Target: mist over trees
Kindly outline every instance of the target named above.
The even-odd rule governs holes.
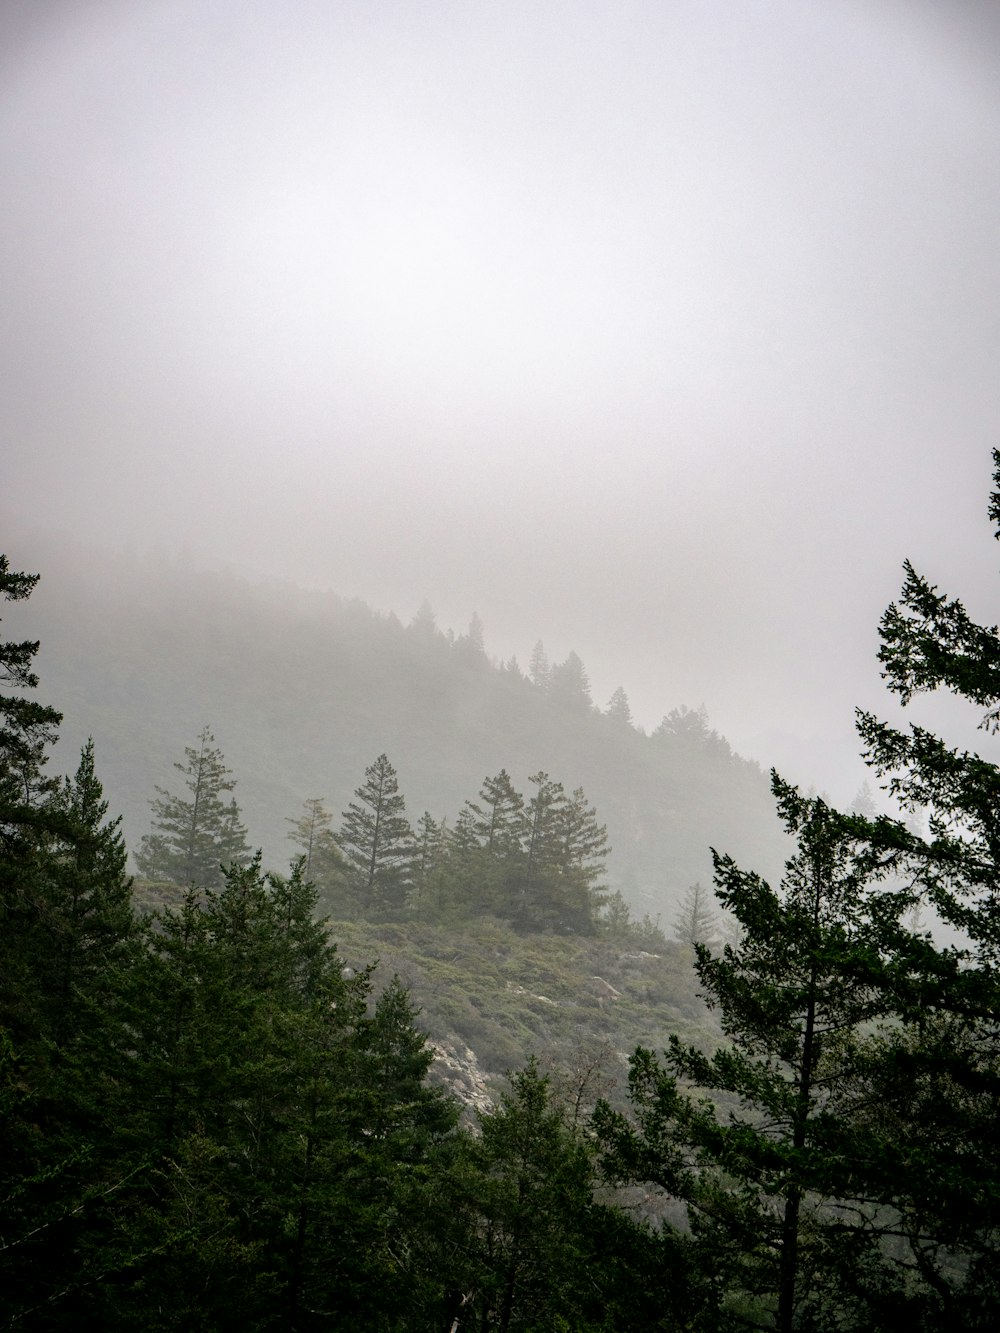
[[[207,723],[238,785],[233,792],[250,846],[263,848],[265,865],[281,870],[288,861],[287,820],[318,794],[338,825],[372,757],[385,752],[396,770],[411,823],[424,812],[452,824],[486,774],[515,773],[523,793],[529,775],[542,771],[586,794],[608,832],[607,882],[624,894],[635,912],[669,920],[688,885],[711,878],[710,844],[721,843],[748,862],[778,873],[787,850],[763,772],[734,753],[700,710],[675,710],[695,720],[688,730],[667,724],[649,737],[628,720],[624,688],[603,710],[590,701],[579,657],[566,668],[573,684],[549,689],[544,647],[533,676],[440,630],[426,604],[408,625],[355,601],[283,587],[253,588],[232,576],[204,575],[192,582],[185,569],[160,566],[143,571],[123,561],[101,567],[95,556],[85,588],[76,563],[46,574],[46,597],[37,614],[45,687],[68,705],[59,760],[68,768],[89,734],[102,755],[102,777],[132,849],[151,831],[149,799],[156,788],[191,799],[175,766]]]
[[[581,787],[570,792],[540,768],[520,792],[505,768],[482,780],[451,822],[426,813],[411,825],[394,766],[384,752],[368,763],[338,827],[321,797],[286,819],[297,855],[287,876],[269,871],[246,848],[230,772],[207,726],[177,764],[187,796],[159,790],[146,854],[176,892],[136,908],[119,817],[110,814],[89,740],[71,777],[46,772],[61,715],[35,698],[37,641],[0,642],[0,1312],[10,1328],[317,1329],[671,1330],[994,1329],[1000,1301],[997,1216],[998,846],[999,768],[976,751],[954,746],[917,723],[905,730],[860,711],[857,726],[872,773],[901,807],[902,818],[878,814],[867,792],[845,813],[771,775],[772,798],[794,848],[776,885],[723,850],[712,852],[718,916],[695,881],[675,918],[676,948],[605,886],[606,831]],[[472,1112],[428,1079],[434,1057],[402,980],[373,985],[374,965],[346,965],[305,866],[328,870],[345,937],[374,918],[396,942],[455,960],[477,938],[481,956],[460,977],[468,990],[512,941],[551,960],[590,940],[619,969],[690,956],[717,1030],[699,1026],[696,1041],[668,1028],[632,1054],[625,1093],[597,1054],[582,1052],[549,1071],[530,1055]],[[879,657],[889,689],[904,703],[939,688],[976,706],[987,739],[1000,730],[1000,636],[906,563],[902,594],[881,619]],[[700,712],[676,709],[651,741],[718,758],[726,749]],[[0,562],[0,591],[7,603],[27,601],[38,579]],[[593,975],[590,1001],[598,1014],[628,997]],[[1000,538],[1000,450],[989,514]],[[563,1004],[541,992],[527,997],[543,1013]]]

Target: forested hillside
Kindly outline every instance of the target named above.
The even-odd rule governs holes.
[[[434,819],[453,821],[487,776],[505,770],[523,791],[529,776],[543,770],[570,791],[583,788],[609,834],[608,878],[639,912],[670,919],[688,885],[711,877],[710,845],[775,873],[787,853],[764,776],[757,765],[737,757],[700,712],[678,701],[651,736],[632,726],[624,689],[599,707],[591,700],[584,665],[573,654],[563,663],[495,664],[477,620],[458,638],[437,628],[427,607],[408,624],[358,602],[283,585],[252,584],[232,576],[204,574],[180,561],[167,568],[69,549],[49,562],[32,607],[32,633],[42,640],[38,669],[46,692],[67,714],[59,759],[68,769],[85,738],[93,735],[107,791],[133,850],[150,827],[154,785],[171,789],[174,764],[207,724],[237,782],[235,793],[252,846],[262,846],[266,865],[285,869],[294,850],[285,820],[299,817],[305,801],[319,797],[338,822],[372,758],[385,752],[393,763],[412,823],[426,810]]]
[[[88,741],[72,776],[60,778],[47,767],[62,717],[36,694],[34,639],[0,640],[0,1171],[0,1315],[10,1329],[317,1330],[629,1333],[635,1329],[741,1330],[956,1329],[993,1333],[999,1303],[996,1151],[998,1097],[997,765],[916,725],[904,732],[864,712],[858,726],[870,766],[916,821],[841,812],[771,776],[772,797],[794,848],[778,884],[717,851],[712,859],[722,924],[692,888],[684,902],[690,939],[671,943],[601,884],[605,837],[592,807],[538,773],[526,801],[503,772],[485,782],[428,861],[411,838],[392,766],[383,753],[370,763],[326,852],[325,891],[348,915],[325,923],[307,869],[330,831],[309,805],[293,831],[304,853],[290,874],[266,873],[245,842],[228,772],[205,727],[180,766],[191,800],[162,791],[138,858],[151,876],[135,887]],[[903,703],[938,687],[979,707],[987,734],[998,729],[1000,638],[906,563],[902,593],[880,622],[883,675]],[[0,557],[0,599],[24,604],[39,580]],[[466,1042],[510,1073],[489,1085]],[[945,945],[921,925],[924,908],[952,932]],[[989,514],[1000,537],[1000,450]],[[689,964],[720,1026],[713,1028],[691,987]],[[429,1046],[412,1003],[427,996]],[[616,1072],[631,1043],[627,1091]]]

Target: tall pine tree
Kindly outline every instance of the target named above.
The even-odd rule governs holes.
[[[245,864],[251,859],[245,831],[235,799],[225,800],[236,784],[207,725],[198,736],[196,747],[185,747],[185,762],[175,762],[174,767],[183,777],[188,796],[173,795],[162,787],[156,786],[158,796],[151,802],[153,813],[153,831],[143,838],[135,861],[141,874],[150,879],[163,879],[184,886],[194,883],[202,887],[218,887],[223,881],[223,866]]]
[[[366,769],[364,782],[355,792],[357,800],[348,804],[337,840],[350,865],[357,899],[363,913],[375,916],[397,913],[405,907],[409,888],[414,847],[414,835],[405,814],[405,799],[399,790],[396,772],[384,752]]]

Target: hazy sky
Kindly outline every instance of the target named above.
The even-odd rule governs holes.
[[[539,636],[554,659],[579,651],[601,705],[621,682],[647,727],[675,704],[705,702],[714,725],[765,762],[815,762],[817,780],[836,784],[834,751],[850,741],[853,704],[879,702],[875,628],[906,555],[994,620],[996,555],[985,518],[991,448],[1000,438],[1000,13],[994,1],[663,0],[350,3],[339,0],[101,0],[80,4],[6,0],[0,12],[0,328],[3,527],[29,544],[10,553],[18,566],[43,568],[46,537],[59,531],[335,589],[410,618],[424,597],[458,631],[479,611],[491,652],[526,659]]]

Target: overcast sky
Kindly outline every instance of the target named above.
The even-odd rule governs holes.
[[[478,610],[491,652],[526,659],[539,636],[554,660],[578,650],[602,705],[620,682],[647,727],[678,703],[706,704],[712,722],[747,752],[837,789],[855,703],[880,704],[875,629],[906,555],[992,621],[997,557],[985,517],[992,448],[1000,439],[1000,9],[993,3],[821,0],[575,0],[404,0],[140,0],[63,3],[5,0],[0,21],[2,526],[30,543],[11,555],[17,567],[43,567],[45,538],[61,532],[334,589],[410,619],[424,597],[459,632]]]

